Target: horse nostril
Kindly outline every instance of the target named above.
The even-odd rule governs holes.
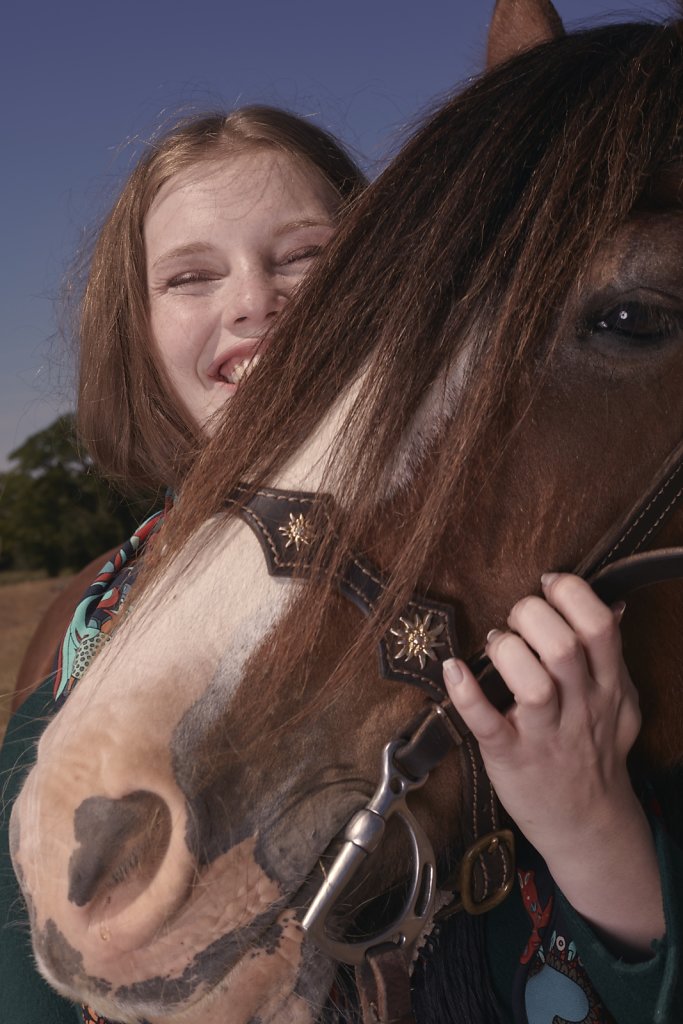
[[[92,797],[85,800],[76,808],[74,815],[74,828],[77,847],[69,860],[69,901],[80,907],[85,906],[130,878],[143,883],[154,874],[169,845],[171,833],[171,815],[167,805],[157,794],[139,790],[119,799]]]

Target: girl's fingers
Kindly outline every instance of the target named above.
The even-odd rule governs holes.
[[[588,692],[593,685],[582,642],[579,636],[561,614],[540,597],[532,596],[523,599],[514,606],[508,618],[509,624],[539,657],[545,670],[560,688],[563,706],[569,706],[571,702],[584,701]]]
[[[460,716],[482,746],[494,749],[505,745],[512,738],[512,729],[506,718],[496,710],[483,693],[476,679],[464,662],[457,659],[447,659],[443,665],[443,675],[449,697]]]
[[[591,676],[599,685],[610,686],[619,678],[622,662],[619,624],[624,605],[611,609],[601,601],[585,581],[576,576],[565,574],[548,574],[541,578],[546,601],[556,609],[575,633],[582,646]]]
[[[466,665],[453,659],[444,664],[444,677],[451,700],[467,725],[489,753],[495,753],[524,735],[537,735],[539,731],[559,728],[566,713],[570,722],[581,721],[573,712],[594,702],[600,691],[628,685],[628,678],[622,658],[618,625],[621,608],[615,612],[602,603],[586,583],[577,577],[552,573],[543,579],[545,598],[527,597],[512,608],[508,621],[514,632],[492,631],[485,651],[515,697],[515,707],[503,716],[489,702]]]
[[[515,697],[514,719],[517,726],[533,729],[553,728],[560,718],[560,703],[558,691],[555,681],[522,637],[513,633],[494,630],[489,634],[486,651],[491,661],[500,674]]]

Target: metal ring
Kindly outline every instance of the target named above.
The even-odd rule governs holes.
[[[405,740],[396,740],[384,747],[382,780],[370,803],[352,818],[345,831],[343,845],[303,920],[303,928],[322,950],[337,961],[355,965],[362,963],[368,950],[380,944],[390,942],[400,948],[411,944],[419,937],[433,909],[435,898],[436,869],[434,852],[426,834],[405,803],[407,792],[424,784],[426,777],[416,780],[408,778],[394,765],[393,754]],[[393,814],[402,819],[408,832],[413,862],[410,889],[401,914],[381,932],[365,939],[351,942],[333,938],[327,931],[327,922],[343,891],[369,856],[380,846],[384,836],[386,823]]]

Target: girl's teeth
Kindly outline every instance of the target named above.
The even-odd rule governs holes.
[[[252,358],[246,357],[234,366],[227,380],[230,384],[239,384],[245,377],[249,375],[260,360],[261,356],[258,352]]]
[[[248,376],[254,369],[260,361],[261,357],[261,353],[256,353],[247,363],[243,371],[243,376]]]
[[[231,383],[239,383],[242,379],[246,371],[249,364],[249,359],[246,358],[235,365],[230,376]]]

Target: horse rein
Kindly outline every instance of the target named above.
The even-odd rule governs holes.
[[[476,741],[446,696],[442,675],[442,661],[458,655],[453,606],[414,593],[378,643],[381,676],[419,687],[429,698],[429,704],[383,750],[380,784],[369,803],[354,815],[341,836],[341,847],[303,918],[303,928],[332,959],[355,966],[364,1021],[368,1024],[411,1024],[409,961],[410,949],[430,923],[461,910],[471,914],[483,914],[504,900],[513,887],[515,864],[514,837],[486,773]],[[683,440],[673,451],[636,505],[608,532],[575,569],[607,604],[637,589],[664,581],[683,578],[683,546],[644,552],[640,550],[663,526],[683,500]],[[400,916],[380,932],[364,940],[348,941],[331,936],[327,925],[340,896],[370,855],[381,845],[389,819],[399,817],[409,836],[413,864],[408,892]],[[321,494],[260,489],[252,494],[245,489],[236,509],[260,540],[270,575],[303,577],[313,566],[321,516],[331,499]],[[425,784],[432,770],[457,746],[463,755],[467,847],[458,868],[438,888],[456,893],[449,905],[436,911],[437,863],[431,843],[406,803],[408,795]],[[387,577],[363,558],[352,556],[336,578],[337,588],[367,616],[373,613],[387,586]],[[466,660],[490,702],[501,712],[513,703],[513,696],[482,650]]]

